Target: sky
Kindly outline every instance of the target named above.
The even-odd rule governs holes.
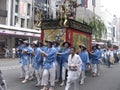
[[[106,7],[109,12],[116,15],[120,17],[120,0],[101,0],[103,5]]]

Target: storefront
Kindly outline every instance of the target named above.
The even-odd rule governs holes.
[[[11,54],[12,52],[11,51],[13,47],[17,47],[18,45],[18,39],[29,40],[30,44],[31,42],[31,41],[35,40],[39,40],[40,38],[40,34],[41,36],[40,31],[31,29],[19,28],[10,26],[0,25],[0,57],[2,54],[2,57],[5,53],[5,48],[8,48]]]

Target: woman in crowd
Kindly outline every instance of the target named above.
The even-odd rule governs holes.
[[[29,45],[28,41],[24,41],[24,48],[22,50],[21,57],[21,61],[19,62],[21,62],[22,74],[23,78],[24,76],[24,81],[23,79],[22,83],[26,83],[28,81],[29,77],[29,66],[28,53],[28,49]]]
[[[60,56],[56,56],[56,63],[55,61],[56,65],[56,80],[54,81],[58,82],[60,77]],[[55,50],[56,48],[56,53],[60,52],[61,49],[60,46],[59,42],[55,41],[53,43]]]
[[[107,58],[107,62],[108,68],[110,68],[112,63],[110,60],[113,60],[114,58],[114,54],[112,49],[110,48],[107,49],[107,55],[106,53]],[[114,63],[114,61],[112,62]]]
[[[92,72],[94,77],[97,76],[101,75],[100,74],[100,60],[102,55],[100,50],[98,49],[98,45],[97,47],[96,45],[92,47],[92,51],[93,50],[91,53],[92,63]]]
[[[34,78],[35,70],[34,69],[34,65],[35,55],[35,51],[33,43],[32,42],[29,46],[28,54],[29,60],[29,65],[30,75],[29,80],[33,80]]]
[[[48,88],[47,87],[49,79],[50,79],[50,82],[51,86],[50,86],[49,90],[54,90],[55,82],[55,70],[56,72],[55,65],[56,56],[56,52],[55,48],[52,47],[52,42],[50,41],[45,41],[47,42],[47,46],[44,50],[44,52],[42,52],[42,53],[44,57],[43,71],[42,80],[42,84],[40,85],[43,85],[43,89],[40,90],[47,90]],[[49,77],[50,75],[50,78]]]
[[[24,47],[24,44],[22,39],[19,39],[18,41],[18,45],[19,45],[17,49],[18,56],[21,58],[22,51]]]
[[[66,70],[68,70],[68,57],[70,53],[70,46],[71,46],[69,42],[64,42],[62,46],[63,46],[63,49],[61,53],[56,53],[61,56],[62,68],[62,84],[61,82],[60,86],[64,86],[65,84],[65,80]]]
[[[68,68],[69,66],[68,71],[67,83],[65,89],[66,90],[70,90],[70,88],[72,85],[73,83],[74,85],[74,90],[79,90],[79,79],[81,71],[82,65],[82,61],[79,55],[76,54],[76,49],[73,47],[71,47],[70,51],[71,53],[68,58]]]
[[[33,41],[33,46],[35,50],[34,56],[35,54],[34,63],[35,74],[37,81],[37,82],[36,86],[40,86],[41,83],[40,78],[41,74],[40,76],[41,73],[39,72],[43,69],[41,69],[43,61],[42,52],[44,52],[40,49],[39,45],[39,41]]]
[[[81,76],[81,80],[80,84],[84,84],[85,76],[86,78],[85,74],[86,66],[89,62],[89,56],[87,50],[87,48],[84,44],[79,46],[81,51],[80,51],[79,55],[82,61],[82,69]]]

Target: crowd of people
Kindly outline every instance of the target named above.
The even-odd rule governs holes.
[[[20,39],[18,42],[19,42],[19,46],[18,47],[17,52],[20,58],[21,74],[20,78],[22,79],[21,83],[26,83],[31,80],[35,78],[36,78],[36,85],[34,86],[42,86],[44,87],[40,90],[48,90],[48,85],[50,81],[50,85],[49,90],[54,90],[55,84],[56,82],[61,81],[62,81],[60,85],[61,87],[65,85],[65,90],[69,90],[73,82],[74,86],[74,90],[79,90],[79,85],[85,83],[86,75],[85,76],[86,70],[87,69],[91,69],[92,76],[95,77],[100,75],[100,63],[103,62],[110,67],[111,67],[112,64],[120,62],[119,61],[119,53],[118,48],[114,48],[114,50],[110,48],[107,49],[103,48],[101,49],[99,45],[96,45],[92,46],[92,51],[90,52],[87,51],[87,47],[83,44],[78,46],[80,48],[77,51],[75,47],[71,47],[71,44],[68,42],[63,42],[63,43],[60,47],[60,43],[56,41],[51,41],[47,40],[45,41],[46,45],[39,41],[33,41],[31,44],[27,42],[29,41],[24,41]],[[67,82],[66,80],[67,77]]]

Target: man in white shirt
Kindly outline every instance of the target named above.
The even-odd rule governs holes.
[[[68,65],[69,67],[68,72],[67,83],[65,89],[66,90],[70,90],[71,85],[74,84],[74,90],[79,90],[79,80],[82,66],[82,61],[80,57],[80,56],[75,53],[76,51],[77,50],[73,47],[71,47],[70,51],[71,53],[68,58]]]
[[[16,50],[14,46],[12,49],[12,58],[15,58],[16,52]]]

